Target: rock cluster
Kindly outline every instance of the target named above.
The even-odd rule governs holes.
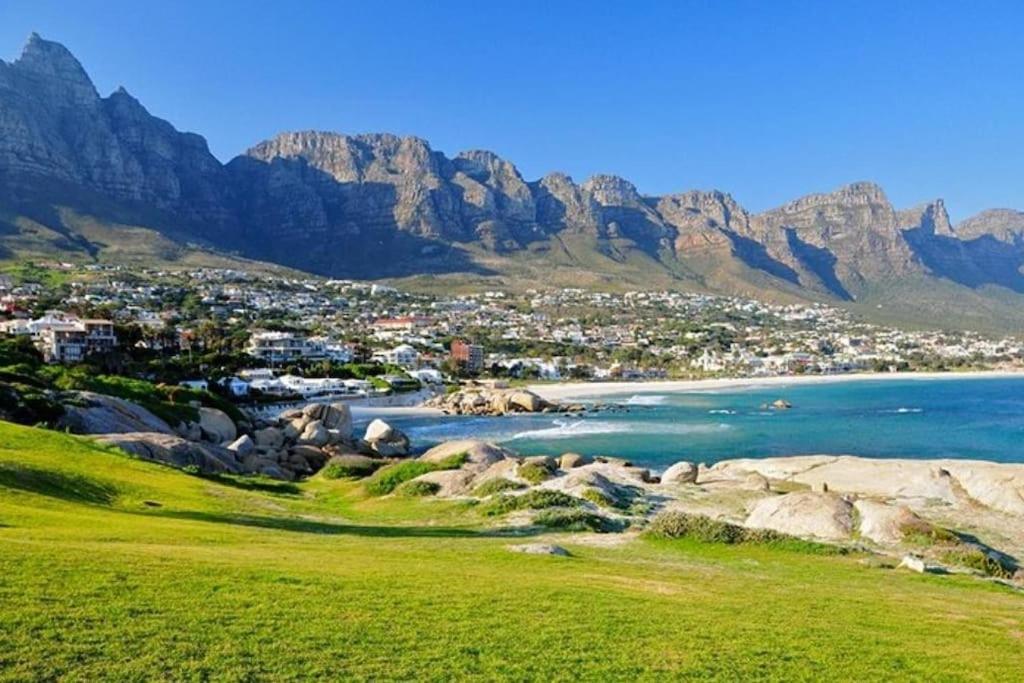
[[[95,435],[99,442],[120,448],[139,457],[181,467],[193,467],[204,474],[231,473],[259,474],[279,479],[292,480],[318,472],[332,457],[361,455],[377,459],[408,456],[410,445],[407,435],[380,420],[372,421],[362,438],[354,437],[351,411],[345,403],[309,404],[303,408],[286,411],[276,418],[259,420],[255,425],[237,424],[224,412],[210,407],[197,407],[198,420],[171,426],[142,407],[122,399],[90,393],[79,393],[68,400],[63,426],[77,433]]]
[[[467,387],[446,395],[438,396],[425,402],[425,406],[439,409],[448,414],[461,415],[503,415],[513,413],[581,412],[585,410],[584,406],[577,404],[564,404],[551,402],[530,391],[522,389],[495,389],[480,387]]]

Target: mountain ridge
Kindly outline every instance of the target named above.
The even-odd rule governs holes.
[[[63,46],[32,33],[19,59],[0,63],[0,198],[0,252],[18,253],[26,216],[62,236],[53,247],[97,253],[103,249],[60,221],[52,208],[61,206],[104,219],[100,206],[133,224],[150,227],[162,235],[324,275],[368,278],[471,277],[511,282],[537,280],[554,285],[574,280],[572,268],[593,270],[592,281],[868,304],[891,282],[945,281],[955,297],[969,303],[997,288],[1000,299],[1024,294],[1024,212],[1003,209],[984,212],[953,225],[941,198],[907,208],[895,208],[879,185],[861,180],[827,192],[809,194],[763,212],[750,213],[723,190],[690,190],[659,196],[642,194],[626,177],[598,173],[578,183],[560,171],[527,181],[513,163],[490,151],[472,148],[447,157],[422,138],[381,133],[347,134],[310,130],[279,133],[222,165],[199,134],[182,132],[152,114],[122,87],[102,98],[78,60]]]

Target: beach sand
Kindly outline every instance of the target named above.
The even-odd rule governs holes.
[[[663,392],[710,391],[726,389],[740,389],[756,387],[787,386],[799,384],[819,384],[860,381],[884,381],[901,380],[912,381],[976,379],[991,379],[1024,377],[1024,371],[972,371],[968,372],[914,372],[892,373],[861,373],[838,375],[802,375],[769,377],[731,378],[674,381],[578,382],[530,385],[528,389],[551,401],[556,401],[595,396],[606,396]]]

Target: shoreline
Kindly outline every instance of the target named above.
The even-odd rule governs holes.
[[[694,380],[657,380],[614,382],[574,382],[528,385],[527,389],[550,401],[591,397],[616,396],[626,394],[638,394],[712,391],[726,389],[741,389],[771,386],[808,385],[863,381],[894,381],[903,380],[914,381],[1024,378],[1024,370],[985,370],[984,371],[944,372],[860,373],[829,375],[801,375],[735,378],[718,378]]]

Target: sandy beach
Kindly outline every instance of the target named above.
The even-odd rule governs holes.
[[[911,381],[992,379],[1024,377],[1024,371],[971,371],[967,372],[944,372],[862,373],[840,375],[815,375],[710,379],[673,381],[603,382],[574,382],[530,385],[529,389],[548,400],[557,401],[587,397],[645,393],[700,391],[778,386],[782,387],[800,384],[820,384],[861,381],[885,381],[902,380]]]

